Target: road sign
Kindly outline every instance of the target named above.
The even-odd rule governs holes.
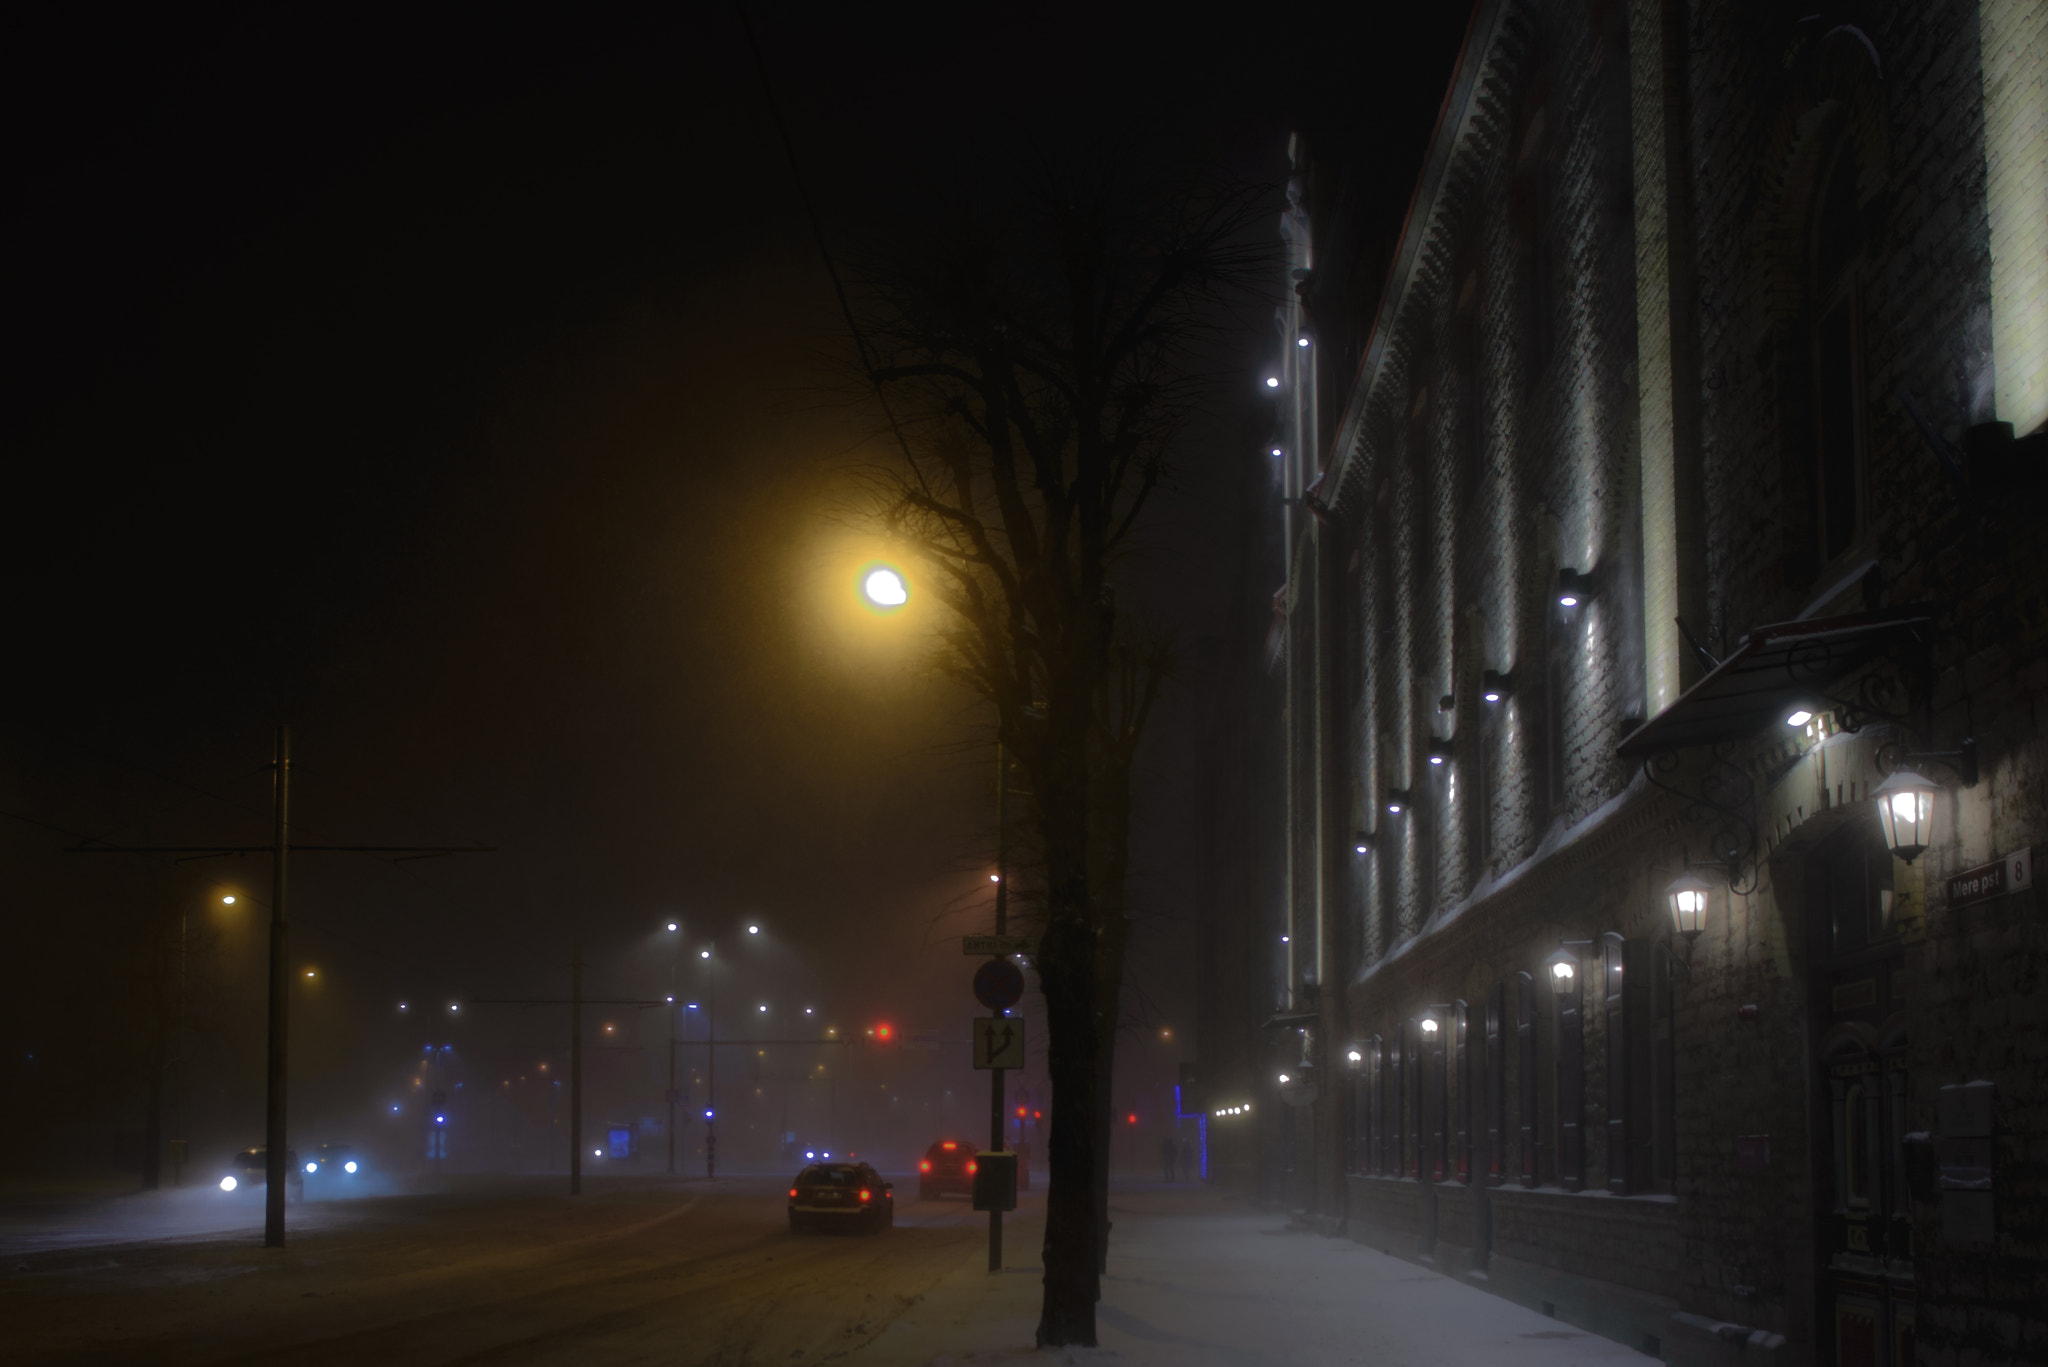
[[[1002,1011],[1014,1006],[1021,998],[1024,988],[1023,974],[1014,962],[1005,958],[992,958],[984,963],[973,975],[973,989],[977,1000],[992,1011]]]
[[[1022,1069],[1025,1065],[1025,1044],[1024,1023],[1021,1018],[978,1018],[973,1018],[974,1034],[973,1066],[977,1069]]]
[[[968,956],[992,956],[1025,953],[1029,951],[1029,938],[1025,936],[998,935],[963,936],[963,951]]]
[[[936,1031],[908,1031],[903,1034],[901,1047],[908,1051],[936,1052],[940,1050],[941,1042],[939,1035]]]

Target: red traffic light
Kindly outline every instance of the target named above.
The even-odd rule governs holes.
[[[879,1023],[874,1027],[873,1034],[878,1041],[889,1041],[893,1036],[893,1027],[887,1023]]]
[[[1127,1117],[1127,1122],[1131,1125],[1135,1126],[1138,1122],[1138,1117],[1136,1113],[1130,1113]]]

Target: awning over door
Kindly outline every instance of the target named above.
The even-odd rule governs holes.
[[[1794,709],[1826,710],[1828,688],[1903,644],[1921,641],[1933,617],[1926,607],[1918,607],[1775,624],[1756,629],[1744,637],[1736,650],[1664,711],[1626,736],[1617,751],[1626,760],[1678,749],[1749,738],[1773,723],[1781,726]]]

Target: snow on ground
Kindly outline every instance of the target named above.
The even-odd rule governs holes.
[[[1193,1187],[1125,1186],[1112,1193],[1111,1268],[1097,1312],[1098,1348],[1031,1351],[1040,1293],[1038,1249],[1043,1219],[1020,1218],[1006,1233],[1006,1270],[991,1277],[983,1261],[955,1272],[846,1362],[864,1367],[1024,1367],[1028,1364],[1102,1364],[1106,1367],[1490,1367],[1547,1367],[1644,1361],[1640,1354],[1413,1264],[1351,1242],[1287,1230],[1285,1220]]]

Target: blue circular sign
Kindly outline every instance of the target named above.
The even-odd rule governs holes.
[[[1018,966],[1011,959],[995,958],[987,961],[974,973],[973,986],[976,998],[984,1006],[993,1011],[1005,1010],[1015,1005],[1021,998],[1024,988],[1024,977]]]

